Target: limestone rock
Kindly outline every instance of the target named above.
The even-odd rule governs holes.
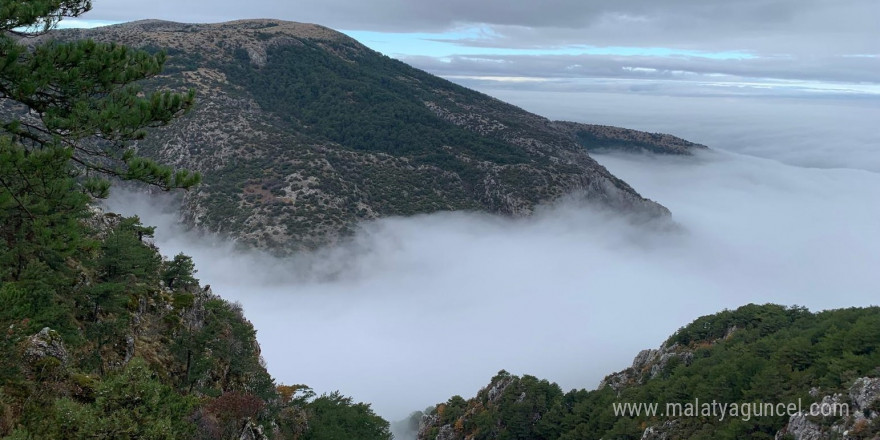
[[[671,433],[678,424],[678,420],[668,420],[661,425],[648,427],[643,433],[641,440],[672,440],[676,437]]]
[[[866,438],[862,432],[864,428],[878,417],[877,412],[870,409],[880,398],[880,378],[874,378],[862,377],[855,380],[846,394],[838,393],[824,396],[819,403],[826,408],[840,408],[847,413],[833,415],[830,424],[824,424],[816,423],[815,418],[805,414],[800,414],[792,416],[786,425],[776,434],[775,439],[780,440],[789,435],[796,440],[822,440],[829,439],[858,440]],[[817,390],[811,390],[811,395],[817,397]]]
[[[693,353],[677,345],[671,346],[664,346],[658,349],[649,349],[643,350],[637,354],[633,361],[632,366],[624,370],[605,377],[599,384],[599,389],[609,386],[618,392],[627,386],[642,383],[660,374],[668,365],[672,361],[676,359],[688,366],[693,360]]]
[[[36,334],[28,338],[24,353],[27,360],[33,363],[48,357],[54,358],[60,361],[62,365],[66,365],[69,359],[68,353],[64,345],[61,337],[57,332],[46,327]]]

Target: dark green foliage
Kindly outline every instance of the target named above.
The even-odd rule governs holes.
[[[165,268],[162,274],[162,279],[167,287],[172,289],[176,288],[183,289],[187,289],[198,285],[198,280],[193,276],[197,271],[191,257],[179,253],[169,262],[165,262]]]
[[[88,215],[88,196],[76,190],[69,165],[70,151],[56,150],[28,152],[21,146],[10,142],[9,138],[0,136],[0,305],[0,321],[9,322],[28,319],[27,330],[36,331],[45,326],[51,326],[69,337],[75,332],[69,305],[70,297],[63,294],[70,289],[71,278],[76,274],[69,264],[71,258],[81,252],[88,252],[94,245],[94,241],[87,238],[81,220]]]
[[[642,141],[630,139],[621,139],[610,137],[599,136],[593,133],[586,131],[580,131],[575,134],[575,140],[589,151],[594,152],[619,151],[636,153],[647,152],[662,154],[668,154],[669,150],[663,146],[659,139],[662,135],[657,134],[649,135],[648,139]]]
[[[24,106],[28,111],[0,122],[0,135],[13,136],[14,140],[30,149],[58,149],[70,155],[81,171],[137,180],[164,188],[189,187],[199,182],[199,175],[173,169],[137,155],[126,143],[144,137],[146,128],[164,125],[188,110],[193,105],[194,93],[180,94],[162,91],[141,95],[141,90],[134,82],[157,75],[161,71],[165,58],[163,53],[152,55],[120,45],[99,43],[89,40],[66,42],[47,42],[29,47],[7,32],[15,28],[24,28],[37,32],[45,32],[65,16],[76,16],[90,9],[90,1],[10,0],[0,6],[0,67],[0,100],[11,106]]]
[[[455,159],[453,152],[465,153],[474,159],[506,164],[531,162],[528,154],[520,148],[506,142],[482,136],[441,119],[424,105],[423,100],[432,99],[428,93],[414,94],[413,81],[427,89],[434,85],[449,87],[444,81],[389,58],[369,52],[364,53],[345,42],[315,42],[304,39],[301,44],[271,46],[267,52],[268,63],[260,68],[253,67],[244,48],[236,52],[237,66],[224,66],[231,79],[248,87],[260,104],[291,124],[352,149],[400,155],[414,156],[420,162],[462,172],[465,179],[471,167]],[[327,56],[328,51],[344,56]],[[451,147],[450,151],[442,150],[444,146]]]
[[[196,399],[177,394],[173,389],[161,383],[143,360],[133,359],[123,370],[109,376],[96,386],[94,401],[85,403],[68,398],[58,399],[41,412],[47,418],[40,423],[35,423],[26,428],[21,428],[11,434],[11,439],[44,438],[63,440],[106,438],[111,439],[133,439],[170,440],[192,437],[195,427],[186,420],[196,403]]]
[[[26,1],[4,1],[0,6],[0,32],[18,32],[22,28],[35,32],[44,32],[54,27],[63,17],[75,17],[89,10],[91,6],[91,0],[30,0]]]
[[[0,271],[0,281],[15,281],[21,279],[29,264],[41,263],[54,271],[65,272],[65,259],[83,249],[82,229],[78,222],[85,216],[89,197],[76,190],[76,183],[70,178],[72,171],[69,165],[71,150],[55,149],[39,151],[29,151],[20,145],[13,143],[9,137],[0,135]]]
[[[843,391],[855,378],[880,374],[880,308],[845,309],[812,313],[801,307],[747,305],[738,309],[700,318],[671,336],[665,346],[693,353],[692,362],[670,361],[658,375],[641,383],[630,384],[617,391],[608,386],[595,391],[576,390],[563,394],[555,386],[528,376],[512,377],[503,372],[492,381],[493,386],[511,381],[500,397],[490,401],[486,389],[466,403],[454,397],[444,406],[439,425],[457,423],[457,432],[479,438],[581,439],[588,438],[640,439],[646,426],[661,425],[667,419],[647,416],[625,417],[615,415],[612,403],[657,402],[662,412],[666,404],[716,400],[723,403],[768,402],[797,402],[800,398],[805,407],[817,399],[807,392],[816,386],[825,394]],[[785,416],[765,416],[742,420],[733,416],[721,421],[711,417],[680,418],[669,438],[718,439],[762,438],[771,439],[787,420]],[[463,404],[467,411],[474,410],[473,415],[461,417]]]
[[[805,308],[797,307],[788,308],[777,305],[766,305],[762,306],[751,304],[732,311],[726,310],[718,314],[702,317],[678,331],[668,339],[665,345],[670,346],[674,344],[689,345],[698,342],[710,341],[724,337],[732,329],[751,328],[757,331],[759,336],[763,336],[789,326],[795,321],[811,314]]]
[[[181,310],[184,316],[194,310],[202,315],[197,323],[184,322],[170,344],[170,350],[176,359],[175,366],[180,369],[174,373],[178,388],[187,391],[218,397],[225,391],[245,391],[267,400],[275,397],[274,383],[260,363],[259,348],[253,327],[243,316],[240,307],[216,297],[203,297],[203,300]]]
[[[260,358],[255,329],[236,306],[199,287],[192,259],[182,253],[165,262],[149,239],[155,231],[138,220],[90,210],[91,197],[105,195],[109,184],[94,175],[95,171],[165,187],[189,187],[199,176],[172,170],[135,155],[125,142],[142,137],[144,128],[164,124],[189,109],[193,96],[157,92],[141,97],[131,82],[158,74],[165,57],[161,52],[151,55],[123,47],[84,41],[40,44],[26,48],[8,33],[0,36],[0,99],[25,105],[37,119],[21,114],[0,126],[0,329],[0,437],[15,439],[140,439],[239,438],[245,424],[262,427],[268,435],[293,433],[299,439],[309,425],[304,407],[315,408],[314,438],[335,422],[351,423],[344,431],[356,438],[389,438],[372,434],[387,432],[387,424],[364,406],[337,395],[310,400],[303,398],[282,400]],[[65,15],[75,15],[89,8],[89,2],[32,0],[0,3],[0,28],[26,27],[35,32],[45,31]],[[38,334],[49,341],[34,346],[35,333],[46,327],[52,328]]]
[[[556,384],[530,376],[516,377],[502,370],[492,381],[494,391],[482,390],[473,403],[456,396],[446,403],[441,420],[447,423],[454,424],[459,432],[473,432],[474,439],[537,440],[555,438],[555,434],[559,427],[554,418],[549,419],[544,416],[558,405],[563,396],[563,391]],[[457,420],[475,408],[475,416]]]
[[[150,282],[159,268],[161,260],[154,250],[142,240],[152,236],[154,228],[143,226],[137,217],[121,219],[118,226],[113,229],[101,245],[101,254],[98,260],[98,270],[104,280],[110,282],[121,282],[127,279],[132,278]]]
[[[303,440],[346,440],[350,439],[369,440],[388,440],[392,438],[388,422],[373,413],[369,405],[362,403],[356,403],[349,397],[342,396],[338,391],[316,398],[306,405],[306,410],[309,414],[309,430],[304,434]]]
[[[274,384],[262,365],[253,327],[241,314],[241,308],[201,290],[193,276],[195,269],[190,258],[181,254],[165,263],[149,240],[154,228],[143,226],[138,219],[89,212],[88,197],[76,189],[75,175],[66,156],[56,157],[57,150],[26,152],[7,143],[1,166],[10,171],[0,192],[3,235],[0,247],[0,328],[6,329],[0,340],[0,437],[27,438],[187,438],[199,428],[190,421],[201,395],[204,405],[231,392],[248,393],[267,409],[256,415],[255,422],[268,426],[281,409],[268,403],[276,400]],[[43,327],[52,327],[71,356],[66,364],[52,356],[29,361],[23,354],[28,338]],[[131,352],[142,353],[148,363],[126,362]],[[164,290],[159,281],[164,278],[172,290]],[[229,414],[217,415],[235,426]],[[74,423],[78,429],[65,428]]]

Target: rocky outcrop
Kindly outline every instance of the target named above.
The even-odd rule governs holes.
[[[870,378],[864,377],[855,380],[849,391],[849,397],[856,411],[863,414],[868,410],[875,407],[874,406],[880,399],[880,378]],[[874,416],[878,415],[872,413],[869,415]]]
[[[828,440],[832,439],[851,440],[874,439],[880,438],[880,378],[861,377],[855,380],[846,393],[837,393],[823,396],[818,403],[818,411],[831,415],[799,414],[792,416],[784,428],[775,435],[776,440],[792,439],[797,440]],[[814,397],[818,397],[818,390],[814,389],[810,391]]]
[[[443,423],[443,414],[446,408],[445,404],[438,405],[435,411],[423,415],[419,423],[419,428],[417,434],[417,439],[446,440],[459,440],[463,438],[463,434],[460,429],[455,428],[455,423],[462,424],[466,420],[485,408],[497,405],[504,393],[518,378],[505,373],[497,375],[490,384],[478,393],[478,397],[485,396],[485,403],[482,402],[478,405],[469,405],[469,409],[459,417],[447,423]],[[434,436],[428,435],[433,432]],[[521,401],[524,396],[520,396]]]
[[[418,440],[467,440],[475,438],[527,438],[528,432],[535,429],[543,423],[546,412],[563,393],[558,385],[526,375],[519,377],[502,370],[473,398],[466,400],[459,396],[455,396],[422,416],[417,436]]]
[[[244,425],[240,434],[238,437],[238,440],[268,440],[268,437],[266,436],[262,427],[254,423],[251,419],[247,419],[244,423]]]
[[[26,361],[33,365],[40,363],[48,358],[52,358],[62,365],[67,365],[69,356],[61,337],[57,332],[46,327],[38,333],[28,338],[25,344],[24,355]]]
[[[663,372],[672,361],[680,362],[689,365],[693,360],[693,352],[675,344],[667,347],[665,345],[658,349],[646,349],[638,353],[634,359],[632,366],[624,370],[605,377],[599,384],[598,389],[610,387],[619,393],[625,387],[641,384]]]
[[[677,438],[675,431],[679,424],[678,420],[668,420],[659,425],[647,427],[643,433],[641,440],[673,440]]]

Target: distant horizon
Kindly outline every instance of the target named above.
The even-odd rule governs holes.
[[[113,0],[97,0],[93,10],[76,19],[62,20],[61,28],[102,26],[151,19],[190,24],[205,24],[254,19],[265,19],[317,24],[344,33],[372,49],[452,81],[489,88],[511,82],[528,82],[531,89],[610,92],[624,90],[651,94],[692,95],[775,96],[804,99],[880,97],[880,33],[868,17],[880,15],[880,3],[869,0],[847,0],[831,5],[785,0],[769,5],[703,5],[698,8],[684,2],[662,5],[642,0],[586,4],[565,0],[539,5],[528,2],[507,2],[504,8],[458,1],[437,4],[420,1],[378,0],[368,5],[350,0],[306,0],[293,7],[265,0],[254,0],[246,6],[235,3],[194,1],[182,5],[166,0],[151,1],[149,8]]]

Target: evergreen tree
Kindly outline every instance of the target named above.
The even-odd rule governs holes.
[[[194,91],[182,94],[165,91],[144,93],[135,82],[160,74],[165,58],[165,53],[152,54],[115,44],[97,43],[90,40],[59,42],[46,39],[35,42],[29,37],[49,31],[62,17],[76,17],[90,9],[92,3],[87,0],[5,0],[0,7],[0,102],[9,108],[20,109],[12,116],[0,121],[0,136],[26,147],[28,151],[55,150],[66,152],[84,178],[85,187],[98,195],[106,194],[107,183],[99,178],[110,176],[145,182],[165,189],[190,187],[200,180],[199,174],[176,170],[137,155],[128,143],[144,137],[146,128],[164,125],[189,110],[193,104]]]
[[[309,429],[304,436],[304,440],[325,440],[348,439],[377,440],[392,440],[389,423],[373,413],[369,405],[362,403],[355,403],[352,398],[343,396],[338,392],[320,396],[308,404],[307,408],[311,415],[309,422]]]
[[[191,257],[179,252],[171,261],[166,263],[162,278],[168,288],[173,289],[185,289],[198,285],[198,280],[193,276],[197,271]]]

